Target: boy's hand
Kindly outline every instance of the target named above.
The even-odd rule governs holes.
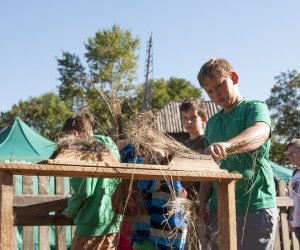
[[[288,221],[288,225],[289,229],[291,232],[295,232],[295,228],[292,226],[290,221]]]
[[[206,213],[205,209],[198,209],[200,208],[196,209],[196,211],[198,218],[202,220],[207,224],[208,224],[209,217],[207,211]]]
[[[212,156],[214,160],[220,160],[227,157],[226,149],[230,146],[230,144],[225,142],[217,142],[219,143],[214,143],[209,146],[209,147],[204,150],[204,154],[208,154]]]

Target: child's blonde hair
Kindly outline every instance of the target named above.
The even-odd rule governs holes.
[[[77,112],[79,113],[75,113],[66,120],[63,126],[63,127],[62,131],[65,133],[72,133],[72,131],[75,131],[83,135],[86,135],[91,136],[92,134],[92,128],[94,123],[94,119],[93,115],[90,114],[85,112]]]
[[[300,139],[296,138],[293,139],[287,144],[286,149],[287,150],[290,146],[294,146],[298,148],[299,150],[300,148]]]
[[[214,78],[228,77],[233,70],[233,68],[229,62],[225,59],[219,58],[213,58],[206,62],[201,68],[198,74],[197,78],[201,87],[203,87],[203,81],[205,77]]]

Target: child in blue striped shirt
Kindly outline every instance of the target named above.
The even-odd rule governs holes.
[[[142,203],[145,207],[145,214],[139,214],[135,216],[132,235],[133,247],[134,250],[149,250],[153,249],[168,250],[183,250],[185,245],[187,230],[187,218],[186,218],[184,205],[178,200],[186,197],[186,192],[180,181],[170,181],[164,180],[160,181],[148,180],[143,180],[138,182],[136,188],[140,191],[142,199]],[[148,152],[142,156],[142,163],[140,157],[136,158],[138,159],[137,163],[152,164],[163,164],[167,159],[163,151],[158,150],[154,153]],[[135,153],[133,151],[135,150],[133,146],[129,144],[121,151],[121,155],[131,156],[131,159],[126,159],[127,162],[134,162]]]

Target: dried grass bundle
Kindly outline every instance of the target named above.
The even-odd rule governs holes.
[[[137,181],[129,180],[122,180],[117,186],[115,191],[112,197],[112,201],[114,212],[120,214],[128,216],[142,215],[147,214],[147,210],[144,205],[143,202],[141,193],[137,190],[135,188],[137,185]]]
[[[57,145],[56,149],[50,158],[53,159],[57,158],[61,153],[67,150],[73,151],[84,152],[84,154],[80,154],[78,155],[81,161],[82,160],[102,161],[104,153],[105,154],[109,154],[109,150],[105,147],[103,143],[94,139],[93,137],[83,134],[79,136],[78,136],[73,133],[61,133],[57,135],[56,139]],[[73,159],[76,159],[77,154],[75,154]]]
[[[140,113],[136,112],[132,115],[127,124],[125,128],[125,134],[132,144],[134,144],[136,149],[139,150],[142,148],[148,152],[145,153],[150,153],[160,149],[165,151],[172,155],[178,153],[178,152],[191,154],[195,154],[195,152],[185,146],[169,136],[165,133],[157,129],[154,124],[154,117],[153,112],[149,111],[148,112]]]
[[[265,141],[264,139],[260,137],[256,137],[256,138],[249,140],[243,140],[239,142],[232,144],[230,147],[226,148],[226,153],[230,155],[237,154],[237,153],[241,153],[241,150],[246,147],[259,142]]]
[[[108,152],[108,149],[104,146],[102,142],[96,140],[92,137],[87,135],[83,135],[77,136],[74,134],[66,133],[62,133],[57,136],[56,140],[57,144],[57,149],[70,150],[92,151],[97,151],[104,152],[104,151]]]
[[[168,211],[167,216],[165,221],[167,221],[170,217],[174,215],[178,209],[182,209],[185,213],[185,218],[188,222],[187,240],[185,249],[189,249],[198,250],[202,249],[201,247],[200,240],[198,237],[198,231],[201,230],[206,236],[207,240],[210,239],[210,231],[207,225],[203,222],[200,223],[197,213],[199,205],[199,203],[197,199],[197,195],[192,195],[189,199],[185,198],[177,198],[168,202],[166,205],[168,207]],[[175,228],[172,233],[175,236],[179,229]],[[196,193],[196,190],[192,190]]]

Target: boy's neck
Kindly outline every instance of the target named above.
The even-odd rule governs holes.
[[[223,107],[224,113],[228,113],[234,109],[243,98],[240,94],[238,94],[235,99],[230,106],[226,107]]]
[[[191,133],[189,134],[190,138],[188,139],[193,140],[203,135],[204,134],[200,134],[199,132],[195,133]]]

